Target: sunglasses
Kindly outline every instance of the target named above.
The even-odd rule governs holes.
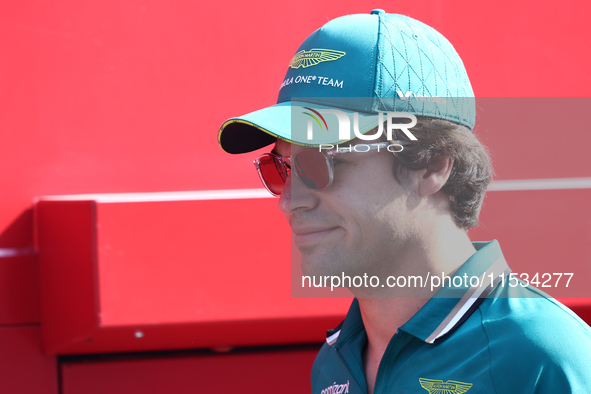
[[[274,153],[266,153],[258,157],[254,162],[255,167],[264,186],[274,196],[279,197],[284,189],[287,178],[292,170],[304,185],[309,188],[315,190],[327,189],[332,183],[334,176],[334,168],[333,157],[339,154],[355,152],[359,153],[374,150],[386,149],[394,153],[402,151],[403,145],[408,145],[407,141],[394,140],[396,141],[368,144],[363,144],[342,148],[327,150],[321,150],[316,148],[302,149],[292,156],[280,156]],[[398,149],[390,150],[391,146]]]

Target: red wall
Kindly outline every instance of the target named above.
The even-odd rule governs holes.
[[[0,2],[0,185],[0,302],[0,351],[0,391],[14,393],[58,393],[58,359],[43,356],[40,349],[37,262],[33,246],[31,206],[35,196],[62,194],[256,188],[261,186],[251,164],[255,154],[228,156],[217,147],[216,130],[226,118],[273,104],[289,60],[305,36],[329,20],[348,13],[366,13],[375,8],[409,15],[436,28],[452,41],[466,64],[477,97],[584,97],[591,91],[588,17],[591,7],[587,1],[498,1],[442,0],[403,2],[346,0],[318,2],[235,1],[89,0],[27,0]],[[544,131],[525,126],[520,134],[503,134],[502,128],[485,132],[497,166],[497,179],[591,177],[591,164],[584,154],[591,140],[584,128]],[[581,211],[574,205],[565,208],[561,234],[567,240],[575,238],[589,246],[589,210]],[[488,228],[508,228],[494,237],[512,237],[511,223],[498,222],[484,210]],[[552,233],[532,242],[527,247],[553,243]],[[539,143],[557,138],[563,143],[558,151]],[[212,380],[227,373],[220,367],[208,375]],[[555,197],[542,193],[535,196],[551,203]],[[115,373],[108,375],[114,385],[123,377]],[[232,221],[221,212],[211,212],[222,220]],[[64,379],[83,374],[64,373]],[[533,220],[529,228],[541,225]],[[577,196],[574,204],[583,204]]]

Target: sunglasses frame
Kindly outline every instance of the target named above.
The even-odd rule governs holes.
[[[331,186],[334,176],[334,169],[333,156],[345,153],[359,153],[366,152],[370,150],[377,150],[388,147],[393,143],[401,146],[408,145],[409,141],[393,140],[395,141],[367,144],[359,144],[369,148],[360,152],[354,149],[359,145],[350,146],[346,148],[338,148],[325,151],[320,149],[320,153],[324,156],[328,170],[328,183],[325,187],[319,188],[313,188],[308,185],[304,179],[303,181],[297,171],[294,172],[300,181],[308,188],[312,190],[324,190]],[[262,159],[266,157],[271,157],[275,163],[280,163],[279,173],[285,184],[291,170],[291,162],[296,161],[297,156],[305,150],[302,150],[293,155],[280,156],[272,152],[263,154],[254,160],[254,164],[260,179],[267,191],[273,196],[278,197],[281,195],[272,191],[265,180],[262,173],[260,164]],[[285,162],[289,159],[289,164]]]

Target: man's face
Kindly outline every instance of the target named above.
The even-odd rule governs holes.
[[[335,155],[334,160],[334,181],[328,189],[314,190],[308,188],[291,172],[279,201],[279,208],[285,215],[291,227],[295,244],[301,252],[303,271],[305,275],[360,275],[391,275],[405,268],[396,266],[395,261],[408,249],[416,234],[415,208],[419,200],[413,188],[413,177],[409,177],[409,184],[404,186],[398,183],[394,176],[392,155],[385,150],[358,152]],[[278,139],[273,152],[283,156],[294,156],[302,147]]]

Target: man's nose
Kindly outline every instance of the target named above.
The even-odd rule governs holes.
[[[285,214],[288,215],[298,210],[306,210],[313,209],[318,203],[317,191],[312,190],[305,186],[299,178],[291,171],[290,171],[283,190],[280,196],[278,205],[280,210]]]

